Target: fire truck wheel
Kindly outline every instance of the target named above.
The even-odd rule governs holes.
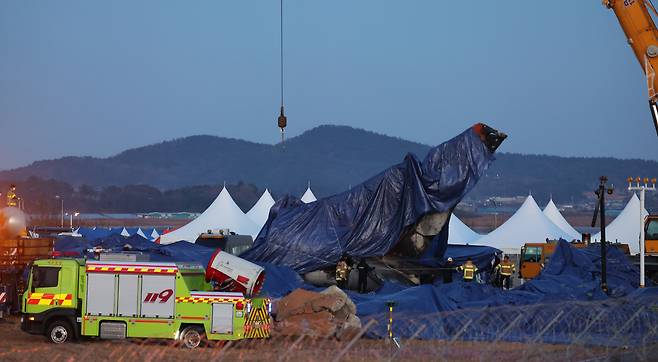
[[[57,344],[61,344],[66,342],[72,339],[73,333],[72,329],[67,321],[60,320],[56,320],[50,324],[47,332],[47,336],[51,342]]]
[[[202,328],[190,326],[185,328],[182,332],[180,337],[182,344],[185,348],[191,349],[195,349],[200,345],[204,338],[204,334]]]

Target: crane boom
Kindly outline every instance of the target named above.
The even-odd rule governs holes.
[[[640,65],[644,71],[647,80],[648,98],[651,112],[657,134],[658,134],[658,108],[657,104],[658,98],[656,91],[658,88],[657,80],[655,76],[655,69],[658,69],[658,31],[649,11],[650,10],[658,15],[650,0],[603,0],[603,4],[608,8],[613,10]]]

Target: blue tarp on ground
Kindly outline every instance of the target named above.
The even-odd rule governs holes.
[[[93,228],[87,227],[79,227],[77,231],[78,233],[84,236],[90,234],[92,231],[93,233]]]
[[[548,305],[541,311],[549,314],[545,316],[549,320],[550,313],[557,314],[565,301],[588,301],[629,300],[637,303],[638,291],[639,270],[628,261],[622,252],[615,248],[608,249],[608,267],[607,277],[610,290],[609,296],[602,292],[600,286],[600,249],[597,244],[586,249],[576,249],[561,240],[549,262],[539,276],[510,291],[504,291],[486,284],[456,282],[449,284],[425,285],[403,289],[392,286],[386,286],[376,293],[364,295],[348,292],[357,305],[357,314],[362,318],[386,315],[388,301],[396,301],[395,311],[403,316],[395,328],[395,334],[401,337],[409,337],[418,329],[417,318],[423,318],[433,313],[460,310],[466,311],[463,316],[476,320],[491,307],[518,306],[537,304]],[[440,330],[429,328],[421,334],[418,338],[442,338],[451,321],[445,321]],[[371,337],[385,338],[387,334],[386,327],[381,325],[369,331]],[[477,330],[470,337],[467,332],[463,338],[476,340],[483,338],[487,331]],[[554,334],[552,338],[544,341],[560,343],[566,341],[567,335]],[[658,293],[642,292],[654,303],[658,302]],[[517,314],[510,312],[510,316],[496,316],[502,320],[508,317],[507,323],[511,323]],[[506,340],[523,340],[518,336],[510,335]],[[572,324],[561,327],[558,323],[554,328],[571,328]],[[575,313],[572,317],[577,318],[581,314]]]
[[[639,270],[629,262],[626,256],[616,248],[609,248],[608,253],[607,279],[610,292],[609,296],[602,292],[600,286],[600,246],[591,246],[586,249],[575,249],[568,242],[560,241],[555,252],[546,266],[539,276],[510,291],[503,291],[488,284],[466,283],[458,280],[450,284],[425,285],[398,290],[389,287],[392,293],[384,291],[362,295],[350,292],[350,296],[357,300],[358,312],[360,316],[386,312],[386,300],[400,300],[398,310],[412,315],[459,309],[555,302],[570,300],[604,300],[610,297],[621,297],[632,293],[639,285]]]
[[[121,234],[123,231],[124,227],[112,227],[114,228],[110,228],[110,234]]]
[[[531,336],[537,335],[544,328],[538,321],[552,322],[553,317],[567,308],[568,318],[557,320],[540,340],[549,343],[569,343],[585,324],[598,317],[598,313],[605,313],[605,318],[591,327],[590,335],[583,337],[582,343],[605,345],[616,345],[639,339],[646,330],[645,324],[658,323],[658,315],[646,306],[658,303],[658,287],[638,291],[639,272],[618,249],[610,247],[608,257],[608,284],[611,292],[608,296],[600,290],[600,250],[598,244],[585,249],[576,249],[562,240],[541,274],[536,278],[510,291],[503,291],[490,285],[457,281],[450,284],[423,285],[410,288],[395,284],[386,284],[375,293],[359,294],[351,291],[347,292],[357,306],[357,313],[362,320],[386,318],[387,302],[395,301],[396,320],[393,333],[399,337],[410,337],[418,331],[420,323],[426,327],[416,338],[429,339],[450,339],[469,319],[479,324],[463,330],[460,338],[468,340],[492,340],[499,337],[501,324],[519,323],[516,319],[524,309],[509,309],[518,307],[539,306],[532,309],[519,326],[505,335],[501,340],[512,341],[526,341]],[[127,238],[115,235],[99,241],[89,241],[79,238],[65,237],[56,241],[55,249],[64,252],[75,252],[92,257],[86,250],[95,247],[121,252],[128,243],[132,250],[148,253],[153,261],[186,261],[206,265],[214,250],[182,241],[163,246],[148,241],[139,236]],[[300,276],[289,267],[260,263],[266,270],[266,280],[262,294],[275,298],[283,296],[296,288],[317,289],[304,283]],[[623,339],[611,340],[610,323],[621,325],[640,312],[644,324],[630,329]],[[383,338],[387,337],[386,323],[380,323],[368,330],[368,337]],[[464,258],[479,247],[457,247],[454,251],[449,248],[447,253],[455,258]],[[564,305],[569,301],[599,301],[595,309]],[[461,313],[453,317],[439,318],[439,312]],[[487,325],[486,320],[494,320]],[[508,308],[502,310],[490,308]]]
[[[138,235],[134,235],[129,237],[114,234],[102,239],[96,240],[88,240],[84,238],[65,237],[57,239],[54,246],[54,251],[64,256],[72,256],[94,258],[93,248],[101,249],[106,252],[120,252],[125,251],[142,252],[149,255],[151,261],[190,262],[199,264],[205,267],[208,263],[215,249],[208,248],[203,246],[186,242],[178,242],[166,245],[156,244]]]
[[[111,230],[106,228],[102,228],[88,229],[90,228],[82,229],[79,232],[82,236],[88,240],[96,240],[107,237],[108,236],[112,234]]]
[[[471,190],[493,159],[493,155],[481,140],[479,135],[471,128],[454,138],[430,150],[422,162],[413,154],[407,155],[402,163],[392,167],[349,191],[308,204],[289,196],[280,200],[272,207],[268,220],[257,237],[252,248],[241,255],[248,260],[265,262],[290,267],[301,273],[307,272],[335,264],[343,254],[358,257],[382,256],[395,246],[405,229],[419,221],[425,214],[451,211],[467,192]],[[434,239],[432,247],[433,256],[441,257],[447,243],[447,232]]]
[[[257,264],[265,269],[265,281],[261,293],[262,295],[277,298],[284,296],[296,289],[301,288],[307,288],[310,286],[305,286],[302,278],[292,269],[288,267],[277,266],[269,263],[258,262]]]

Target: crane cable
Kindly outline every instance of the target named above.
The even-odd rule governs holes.
[[[281,131],[281,141],[283,145],[284,139],[284,131],[287,124],[287,119],[284,113],[284,68],[283,29],[283,0],[280,0],[280,93],[281,101],[280,110],[280,114],[278,118],[278,126]]]

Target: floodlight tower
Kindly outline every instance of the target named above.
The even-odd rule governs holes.
[[[645,208],[645,191],[656,191],[656,185],[657,179],[653,177],[650,181],[648,177],[643,178],[639,177],[634,178],[630,177],[627,180],[629,185],[628,188],[629,191],[639,191],[640,195],[640,233],[639,237],[640,247],[640,288],[645,288],[645,237],[643,212]],[[632,184],[634,180],[636,184]]]

